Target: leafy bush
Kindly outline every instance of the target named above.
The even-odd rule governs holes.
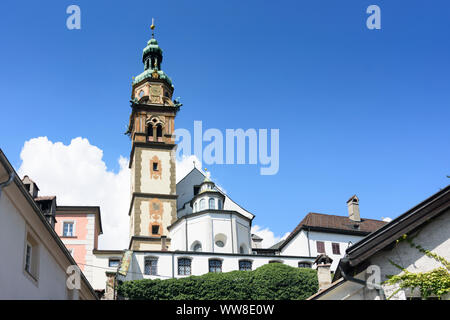
[[[154,280],[145,279],[124,282],[119,284],[118,291],[119,295],[128,299],[159,300],[303,300],[317,292],[318,288],[317,274],[315,270],[304,268],[295,268],[279,263],[265,264],[253,271],[234,271],[226,273],[210,273],[200,276],[192,276],[184,278],[162,280],[158,279]]]

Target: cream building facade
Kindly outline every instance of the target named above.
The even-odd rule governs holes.
[[[52,227],[51,221],[48,221],[30,193],[26,188],[1,150],[0,151],[0,253],[3,258],[0,270],[0,299],[67,300],[86,300],[97,299],[96,293],[82,272],[80,274],[80,289],[72,289],[66,285],[71,272],[67,273],[69,267],[78,265]]]

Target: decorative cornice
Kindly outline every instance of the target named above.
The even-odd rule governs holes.
[[[133,192],[132,194],[132,198],[130,202],[130,206],[128,214],[130,217],[132,206],[133,208],[134,201],[136,197],[151,199],[150,198],[166,199],[173,200],[177,200],[178,196],[179,195],[161,194],[149,193],[145,193]]]
[[[131,168],[132,160],[133,162],[135,148],[138,147],[150,149],[159,149],[172,150],[177,148],[177,144],[170,144],[162,142],[133,142],[132,144],[132,148],[130,154],[129,168]]]

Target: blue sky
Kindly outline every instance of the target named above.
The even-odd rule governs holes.
[[[153,16],[156,20],[156,37],[164,52],[163,70],[172,78],[175,88],[174,97],[180,96],[184,106],[176,118],[176,127],[192,130],[194,120],[202,120],[204,129],[280,128],[280,170],[275,176],[261,176],[256,165],[212,165],[207,168],[234,200],[256,215],[255,224],[268,227],[279,235],[291,230],[310,211],[346,215],[346,200],[355,193],[359,196],[362,216],[367,218],[396,217],[449,183],[450,167],[450,43],[450,4],[446,1],[363,1],[311,1],[74,1],[34,2],[1,1],[0,8],[1,61],[0,84],[0,146],[17,169],[21,165],[20,152],[26,140],[41,136],[68,144],[74,138],[81,136],[103,151],[103,158],[109,170],[119,171],[118,156],[129,156],[130,142],[125,133],[130,111],[131,77],[142,73],[141,53],[151,34],[149,27]],[[81,7],[81,30],[67,30],[66,25],[66,9],[71,3]],[[366,9],[371,3],[381,7],[381,30],[368,30]]]

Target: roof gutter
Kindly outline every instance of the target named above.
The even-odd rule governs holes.
[[[1,199],[2,189],[4,188],[10,184],[14,179],[15,175],[14,171],[10,172],[10,175],[8,180],[4,182],[0,183],[0,197]]]

